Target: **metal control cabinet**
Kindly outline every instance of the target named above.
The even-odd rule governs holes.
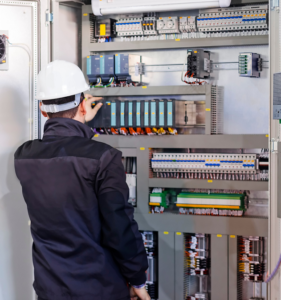
[[[106,143],[120,150],[124,156],[137,157],[137,206],[135,210],[135,218],[141,231],[158,231],[158,247],[159,300],[184,300],[184,233],[202,233],[210,235],[211,259],[211,300],[237,300],[238,295],[237,286],[237,236],[255,236],[268,237],[268,218],[248,217],[239,218],[168,214],[150,214],[148,205],[150,189],[154,187],[234,190],[269,191],[269,182],[210,181],[206,180],[149,178],[149,148],[174,149],[194,148],[211,149],[245,149],[268,148],[269,140],[267,134],[245,135],[212,135],[212,109],[206,111],[206,118],[205,135],[165,136],[150,137],[146,136],[110,136],[102,135],[93,137],[98,141]],[[82,68],[86,75],[86,57],[92,54],[117,53],[123,52],[168,49],[184,49],[208,47],[266,45],[268,44],[268,36],[233,37],[200,39],[145,41],[101,43],[91,43],[89,38],[91,30],[89,16],[92,12],[90,6],[82,6]],[[91,89],[90,93],[94,96],[103,97],[110,100],[125,97],[138,97],[174,95],[200,95],[205,97],[206,108],[211,108],[211,85],[201,86],[155,86],[123,88]],[[243,0],[242,4],[251,3]]]

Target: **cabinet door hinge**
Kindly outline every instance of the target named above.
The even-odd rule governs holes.
[[[48,9],[46,11],[46,26],[48,26],[52,21],[53,23],[53,13],[50,13]]]
[[[278,146],[279,140],[277,139],[271,139],[270,144],[270,151],[273,153],[278,153]]]
[[[275,10],[279,12],[279,0],[271,0],[270,2],[271,10]]]

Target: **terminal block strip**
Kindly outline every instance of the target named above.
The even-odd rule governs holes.
[[[200,10],[199,16],[197,19],[198,32],[215,32],[228,31],[251,30],[264,30],[268,29],[268,24],[267,20],[268,16],[268,5],[261,5],[259,6],[247,6],[234,8],[214,9]]]
[[[145,231],[146,232],[142,232],[142,235],[145,248],[147,253],[148,265],[148,269],[146,273],[147,277],[146,286],[146,288],[152,300],[157,300],[158,298],[158,282],[157,275],[158,277],[157,270],[158,266],[157,265],[157,261],[158,257],[157,253],[158,249],[157,244],[157,236],[155,232]]]
[[[256,174],[258,169],[257,156],[256,154],[210,154],[202,153],[190,154],[168,153],[154,153],[151,162],[152,168],[154,172],[195,172],[193,171],[204,173],[241,173]]]
[[[185,234],[185,266],[184,270],[185,298],[187,300],[206,300],[210,299],[208,291],[209,291],[209,285],[210,263],[210,236],[203,234]],[[190,291],[196,289],[198,290],[194,294]]]

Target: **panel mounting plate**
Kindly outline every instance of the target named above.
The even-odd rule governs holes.
[[[9,68],[9,48],[7,39],[3,36],[5,35],[8,36],[9,32],[6,30],[0,30],[0,59],[0,71],[7,71]],[[1,42],[4,42],[6,47],[5,46],[5,50],[2,47],[1,49],[1,43],[3,47],[3,45]],[[5,51],[3,52],[2,52],[3,50]]]

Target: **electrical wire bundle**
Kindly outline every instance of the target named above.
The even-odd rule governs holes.
[[[240,276],[239,276],[241,280],[248,281],[259,282],[263,281],[263,276],[265,272],[264,258],[263,249],[264,240],[260,237],[238,237],[238,268]]]
[[[94,128],[93,130],[95,134],[102,135],[117,135],[132,136],[149,135],[147,136],[164,135],[177,135],[177,130],[174,128],[170,128],[166,129],[162,128],[156,129],[158,128],[149,128],[147,127],[143,129],[139,127],[137,128],[128,127],[130,128],[121,127],[123,128]]]
[[[191,179],[213,180],[219,180],[240,181],[268,181],[268,171],[264,170],[265,171],[257,172],[256,174],[240,173],[209,173],[195,172],[197,171],[191,172],[157,172],[157,178],[170,178]]]
[[[186,300],[209,300],[208,287],[209,282],[208,278],[210,266],[209,251],[209,235],[201,234],[184,234],[185,256],[185,262],[184,269],[186,290]],[[194,294],[195,293],[190,290],[194,291],[194,286],[190,287],[190,281],[189,276],[196,276],[198,281],[198,292]],[[194,280],[192,280],[192,284],[195,284]]]
[[[202,275],[208,275],[209,273],[209,266],[210,268],[209,258],[207,257],[208,253],[206,246],[208,242],[206,236],[197,234],[198,235],[185,235],[185,273],[187,276]],[[199,249],[203,246],[203,249]]]
[[[93,88],[91,87],[96,88],[102,88],[111,87],[109,86],[113,85],[114,81],[114,77],[112,77],[111,79],[110,77],[109,83],[105,85],[102,84],[102,79],[100,78],[97,79],[97,84],[93,86],[90,87]]]

